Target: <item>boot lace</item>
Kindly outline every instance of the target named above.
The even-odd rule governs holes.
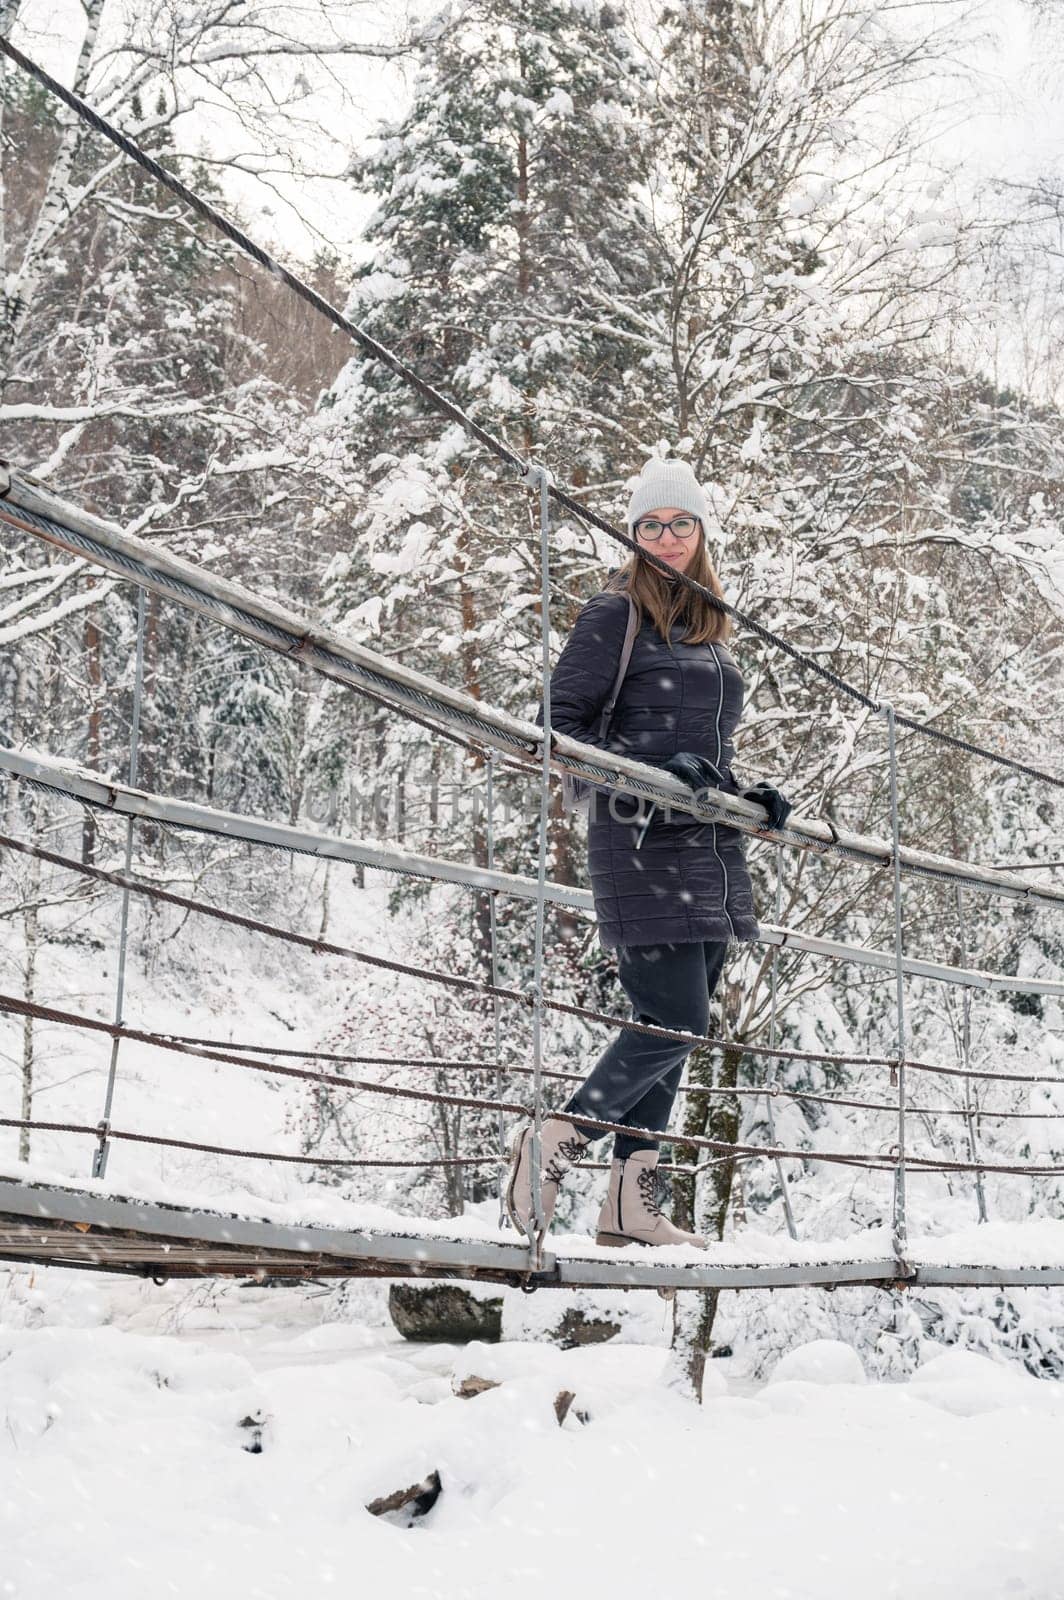
[[[591,1145],[575,1137],[559,1140],[556,1151],[546,1163],[543,1169],[544,1177],[557,1184],[561,1184],[571,1164],[579,1163],[588,1153]],[[558,1156],[564,1158],[564,1163],[559,1161]]]
[[[661,1216],[661,1208],[657,1201],[659,1176],[655,1168],[644,1168],[637,1173],[637,1182],[642,1202],[645,1208],[651,1215]]]

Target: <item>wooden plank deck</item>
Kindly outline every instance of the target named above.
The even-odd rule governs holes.
[[[78,1189],[73,1186],[0,1178],[0,1259],[168,1279],[240,1276],[264,1282],[346,1277],[455,1278],[539,1288],[592,1287],[634,1289],[689,1289],[859,1285],[906,1287],[941,1284],[1064,1285],[1064,1267],[1000,1267],[989,1264],[937,1266],[908,1262],[902,1272],[894,1259],[728,1264],[713,1261],[712,1252],[689,1265],[635,1260],[605,1252],[593,1259],[546,1252],[541,1271],[530,1273],[528,1253],[523,1244],[282,1223]]]

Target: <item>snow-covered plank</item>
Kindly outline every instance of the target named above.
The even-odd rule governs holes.
[[[0,1223],[17,1258],[82,1265],[101,1244],[87,1230],[98,1229],[112,1241],[100,1266],[137,1271],[166,1260],[167,1241],[185,1246],[173,1265],[190,1260],[199,1274],[233,1270],[218,1252],[237,1252],[241,1271],[268,1267],[282,1275],[294,1259],[327,1276],[453,1276],[547,1287],[734,1289],[812,1285],[1064,1284],[1064,1223],[1035,1227],[1031,1261],[1024,1262],[1024,1223],[986,1236],[986,1251],[958,1242],[968,1261],[944,1262],[952,1242],[947,1238],[926,1241],[932,1261],[921,1263],[918,1239],[904,1264],[885,1252],[886,1230],[871,1230],[844,1240],[796,1242],[782,1236],[751,1233],[702,1250],[691,1247],[605,1249],[586,1239],[557,1239],[558,1250],[545,1252],[541,1270],[530,1271],[528,1249],[475,1219],[450,1219],[443,1223],[334,1202],[333,1213],[366,1214],[365,1226],[339,1226],[279,1219],[292,1209],[263,1201],[257,1206],[278,1216],[247,1216],[203,1206],[129,1197],[111,1192],[105,1179],[87,1179],[83,1187],[29,1178],[0,1177]],[[72,1242],[71,1227],[83,1230],[81,1248]],[[119,1234],[132,1235],[125,1258]],[[20,1223],[26,1244],[17,1242]],[[1056,1261],[1045,1259],[1056,1248]]]

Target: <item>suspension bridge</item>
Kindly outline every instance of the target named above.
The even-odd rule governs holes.
[[[0,1127],[80,1135],[91,1143],[91,1175],[81,1183],[56,1172],[0,1172],[0,1258],[153,1276],[253,1275],[264,1281],[311,1276],[453,1277],[537,1287],[734,1288],[821,1285],[1064,1285],[1064,1258],[997,1261],[985,1250],[945,1263],[911,1245],[908,1180],[932,1174],[969,1181],[983,1220],[986,1177],[1064,1177],[1064,1163],[988,1160],[978,1146],[983,1121],[1059,1119],[1058,1111],[974,1108],[972,1085],[1060,1085],[1055,1072],[983,1070],[970,1060],[970,1006],[974,990],[1064,998],[1064,981],[993,972],[906,955],[900,885],[905,874],[932,879],[953,889],[963,951],[966,897],[973,894],[1051,912],[1064,906],[1064,888],[1026,872],[958,860],[901,843],[896,727],[1059,788],[1064,778],[896,712],[683,574],[673,574],[813,675],[884,719],[889,743],[890,837],[851,834],[828,820],[794,815],[774,831],[762,807],[715,790],[695,794],[671,774],[561,735],[551,727],[549,681],[552,507],[636,550],[634,542],[554,482],[544,465],[527,462],[334,308],[84,102],[2,38],[0,50],[186,203],[515,471],[539,504],[542,725],[523,721],[321,626],[71,504],[10,462],[0,462],[0,528],[60,551],[137,588],[138,624],[128,781],[123,783],[48,751],[0,748],[0,770],[11,781],[126,821],[125,871],[108,871],[28,840],[0,834],[0,848],[110,887],[122,897],[114,1021],[0,993],[0,1012],[109,1038],[110,1058],[103,1114],[95,1124],[0,1117]],[[550,1083],[579,1080],[545,1066],[543,1036],[553,1013],[734,1051],[737,1041],[683,1034],[574,1005],[545,988],[544,923],[549,904],[590,916],[590,893],[547,880],[550,784],[565,773],[736,828],[776,848],[776,920],[759,920],[771,963],[771,1016],[768,1043],[741,1043],[743,1054],[764,1066],[758,1084],[680,1091],[763,1103],[770,1143],[755,1144],[684,1134],[676,1140],[697,1159],[672,1171],[699,1174],[717,1163],[772,1162],[789,1229],[778,1248],[745,1251],[741,1240],[701,1250],[551,1249],[535,1227],[524,1237],[398,1217],[393,1225],[338,1227],[296,1222],[265,1201],[257,1216],[227,1214],[192,1197],[126,1196],[106,1174],[113,1144],[135,1143],[315,1167],[495,1165],[502,1183],[504,1117],[532,1116],[534,1170]],[[143,691],[145,596],[185,608],[476,753],[487,769],[488,866],[480,867],[226,811],[137,787],[137,762]],[[491,1002],[495,1019],[494,1053],[478,1062],[328,1054],[134,1029],[122,1021],[130,897],[137,895],[319,955],[333,955]],[[144,821],[270,849],[367,866],[487,894],[491,912],[491,981],[435,970],[304,935],[162,887],[131,873],[133,830]],[[390,1162],[247,1150],[115,1126],[114,1113],[122,1041],[249,1071],[407,1102],[466,1106],[497,1115],[501,1149],[492,1155]],[[890,973],[895,983],[897,1052],[889,1057],[800,1050],[777,1043],[777,959],[784,947],[815,959]],[[895,948],[886,951],[790,929],[780,924],[782,857],[790,849],[890,871]],[[891,1189],[890,1226],[828,1244],[798,1239],[784,1164],[809,1161],[887,1175]],[[787,1148],[775,1135],[775,1108],[790,1100],[862,1109],[884,1118],[893,1135],[866,1149]],[[524,876],[494,868],[493,780],[500,767],[539,787],[537,872]],[[907,1051],[906,980],[913,976],[959,989],[965,1026],[958,1060],[917,1060]],[[526,992],[499,983],[499,898],[525,901],[536,911],[533,982]],[[795,1059],[885,1076],[882,1098],[787,1089],[778,1080],[779,1064]],[[429,1091],[353,1074],[381,1064],[446,1072],[455,1089]],[[912,1130],[953,1119],[962,1127],[966,1159],[913,1147]],[[500,1023],[505,1007],[519,1008],[531,1019],[531,1061],[503,1059]],[[463,1072],[495,1072],[494,1097],[461,1092]],[[951,1079],[962,1093],[960,1104],[929,1104]],[[520,1100],[503,1096],[506,1081],[525,1085]]]

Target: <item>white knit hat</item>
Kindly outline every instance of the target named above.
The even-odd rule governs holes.
[[[710,517],[708,500],[690,465],[682,460],[652,458],[646,462],[639,476],[629,502],[627,512],[628,531],[632,535],[635,522],[650,511],[660,508],[675,507],[699,518],[702,524],[703,534],[708,534]]]

